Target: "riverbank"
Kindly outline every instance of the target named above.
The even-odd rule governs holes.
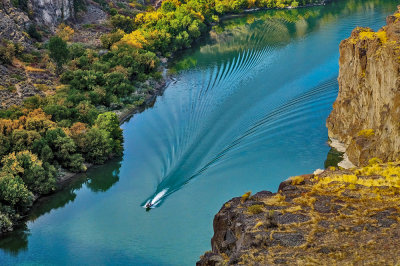
[[[243,12],[237,13],[227,14],[222,16],[219,20],[222,21],[231,19],[235,18],[240,17],[247,14],[256,12],[260,11],[275,10],[286,10],[304,8],[308,8],[320,6],[323,6],[332,1],[334,0],[323,0],[319,2],[321,3],[316,3],[303,5],[295,7],[289,6],[281,8],[273,7],[275,8],[267,8],[269,7],[261,8],[252,8],[244,9]]]
[[[262,191],[252,196],[249,193],[226,202],[214,218],[214,235],[211,241],[212,250],[203,255],[197,265],[266,264],[302,264],[324,262],[328,264],[366,263],[371,264],[396,264],[400,256],[397,241],[400,231],[400,210],[398,206],[400,191],[398,179],[400,172],[400,162],[384,164],[372,160],[369,166],[350,170],[328,169],[319,174],[306,175],[293,177],[281,183],[277,193]]]

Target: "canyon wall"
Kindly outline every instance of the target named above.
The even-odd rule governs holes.
[[[60,22],[67,20],[75,19],[74,2],[79,0],[29,0],[18,2],[13,2],[9,0],[1,0],[0,7],[0,16],[2,23],[1,27],[2,31],[13,29],[18,33],[23,32],[19,27],[27,28],[29,24],[33,23],[46,26],[53,30]],[[15,26],[12,25],[7,21],[11,19]]]
[[[339,94],[333,106],[333,110],[327,120],[328,134],[333,141],[342,143],[351,162],[356,165],[366,165],[369,159],[376,157],[384,161],[393,161],[399,158],[400,152],[400,81],[399,77],[400,63],[400,13],[398,10],[394,15],[387,17],[387,25],[375,33],[370,28],[356,28],[348,39],[342,41],[340,45],[339,76]]]
[[[74,0],[30,0],[30,2],[34,16],[35,21],[41,24],[44,24],[48,26],[53,26],[64,20],[73,19],[74,17]]]

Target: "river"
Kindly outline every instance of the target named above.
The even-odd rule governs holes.
[[[163,96],[158,97],[154,106],[135,116],[123,124],[125,143],[124,157],[91,169],[68,184],[65,189],[41,200],[30,212],[27,223],[0,240],[0,265],[193,265],[210,246],[213,218],[224,202],[247,191],[276,190],[280,182],[291,176],[310,173],[319,168],[323,168],[329,150],[325,122],[338,91],[337,79],[340,40],[348,37],[355,26],[369,26],[376,30],[384,25],[386,16],[395,10],[396,1],[378,0],[342,0],[323,6],[293,10],[261,11],[225,20],[195,47],[180,54],[169,67],[176,80],[170,83]],[[151,200],[156,207],[148,212],[141,206]]]

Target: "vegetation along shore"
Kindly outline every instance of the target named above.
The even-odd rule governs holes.
[[[160,62],[172,56],[175,52],[189,47],[208,31],[210,26],[226,14],[239,13],[246,9],[298,7],[321,2],[309,0],[295,1],[277,0],[255,1],[250,0],[234,1],[202,1],[192,0],[184,2],[173,0],[154,2],[149,5],[134,1],[121,3],[110,1],[65,1],[61,3],[55,1],[43,6],[40,0],[15,1],[3,0],[0,6],[1,31],[0,58],[0,166],[0,232],[10,231],[38,197],[54,192],[61,180],[65,180],[65,172],[79,173],[85,171],[89,165],[103,163],[113,156],[120,156],[123,152],[123,138],[119,123],[131,114],[148,106],[162,90],[165,83]]]

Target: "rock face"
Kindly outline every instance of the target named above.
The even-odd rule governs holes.
[[[318,265],[322,262],[326,265],[384,265],[397,264],[400,260],[400,250],[398,246],[398,237],[400,237],[400,210],[398,206],[400,185],[389,185],[400,177],[400,162],[388,164],[372,164],[366,167],[352,170],[327,170],[317,175],[308,175],[291,178],[280,185],[278,193],[263,191],[249,197],[245,195],[229,200],[214,217],[214,235],[211,241],[212,250],[205,253],[197,263],[198,266],[213,265]]]
[[[340,45],[339,78],[339,93],[327,122],[329,137],[344,144],[349,160],[356,165],[366,165],[371,157],[377,157],[385,161],[391,161],[399,158],[400,152],[400,56],[399,44],[400,40],[400,13],[398,10],[394,15],[387,17],[387,25],[377,32],[373,32],[370,28],[356,28],[348,39],[342,41]]]
[[[48,26],[53,27],[63,20],[72,19],[74,18],[74,0],[30,0],[35,20],[36,21],[41,24],[47,25]]]
[[[11,66],[7,67],[0,65],[0,76],[2,77],[0,80],[0,110],[5,109],[11,106],[15,105],[19,105],[28,97],[36,95],[44,96],[44,93],[34,86],[45,87],[49,90],[54,88],[54,84],[55,76],[51,74],[46,71],[40,72],[28,71],[24,71],[23,69]]]
[[[3,0],[0,4],[0,15],[1,23],[0,27],[2,35],[7,33],[10,29],[16,30],[19,34],[33,21],[38,24],[47,26],[51,29],[55,28],[62,21],[71,19],[75,19],[74,4],[74,0],[26,0],[26,6],[17,8],[13,6],[10,0]],[[7,38],[11,40],[14,38]]]
[[[0,4],[0,40],[5,39],[15,42],[18,42],[22,44],[30,44],[31,40],[27,36],[22,33],[30,22],[30,20],[26,14],[20,10],[13,7],[9,0],[3,0]]]

